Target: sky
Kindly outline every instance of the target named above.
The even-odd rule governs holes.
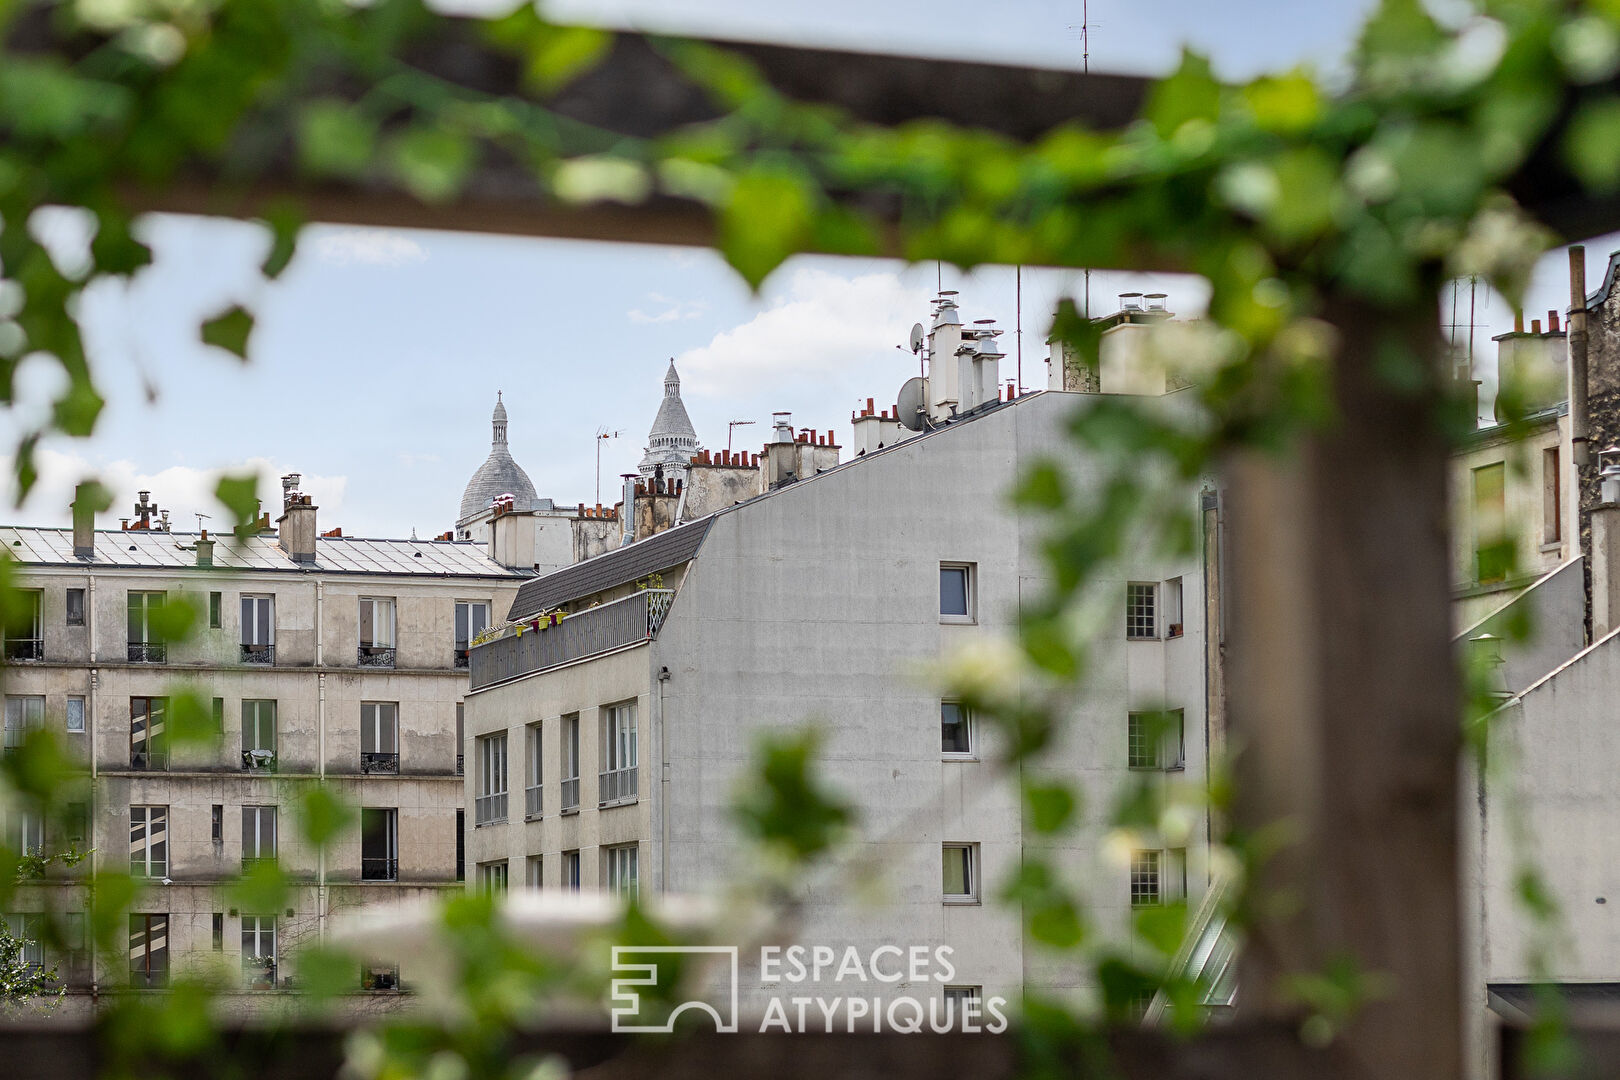
[[[211,493],[220,472],[258,471],[262,495],[273,505],[279,474],[296,471],[320,508],[320,527],[363,536],[433,536],[452,528],[464,485],[489,451],[491,410],[499,390],[510,414],[510,448],[543,497],[567,504],[597,501],[597,431],[620,432],[600,444],[602,501],[612,502],[619,474],[636,469],[672,357],[683,378],[683,395],[703,446],[725,448],[730,420],[755,421],[735,431],[734,447],[758,449],[774,411],[792,411],[795,426],[834,430],[847,446],[850,414],[869,397],[885,406],[918,363],[902,346],[938,285],[959,290],[964,321],[992,317],[1005,330],[1002,381],[1015,378],[1022,329],[1022,384],[1044,387],[1045,324],[1060,297],[1081,291],[1077,273],[1024,269],[1020,291],[1010,267],[971,273],[885,261],[800,257],[783,264],[755,295],[708,250],[314,225],[306,230],[293,263],[273,284],[257,278],[268,235],[252,224],[155,214],[141,224],[156,261],[127,285],[103,282],[85,295],[81,309],[92,363],[108,405],[92,438],[43,443],[40,484],[9,521],[65,526],[74,483],[97,475],[117,496],[101,527],[115,527],[145,489],[181,529],[226,525]],[[790,6],[748,0],[560,0],[549,7],[555,18],[650,29],[1078,68],[1082,3],[834,0]],[[1172,0],[1090,0],[1091,69],[1154,74],[1172,67],[1184,43],[1210,54],[1220,75],[1235,79],[1303,63],[1331,71],[1370,4],[1364,0],[1241,0],[1221,6]],[[1177,314],[1198,314],[1208,291],[1194,278],[1092,273],[1092,311],[1108,312],[1120,291],[1164,291]],[[48,361],[26,360],[15,377],[19,404],[0,420],[0,441],[38,422],[62,384]],[[247,303],[259,318],[246,362],[198,343],[197,322],[233,302]],[[1526,306],[1533,314],[1568,302],[1561,254],[1545,260]],[[1486,359],[1490,335],[1509,328],[1511,313],[1481,291],[1475,349]],[[63,259],[84,242],[75,220],[60,213],[35,223]],[[1588,281],[1596,282],[1613,242],[1590,243]]]

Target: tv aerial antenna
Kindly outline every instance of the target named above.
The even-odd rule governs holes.
[[[748,426],[757,423],[753,420],[749,419],[739,419],[728,422],[728,433],[727,454],[729,458],[732,451],[732,438],[734,430],[737,426]]]
[[[622,436],[622,431],[609,431],[604,426],[597,429],[594,438],[596,449],[596,502],[599,506],[601,502],[600,486],[601,450],[604,441]]]

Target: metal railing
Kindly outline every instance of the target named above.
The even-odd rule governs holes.
[[[453,666],[457,669],[467,669],[469,666],[469,649],[465,647],[459,647],[454,650],[453,657]]]
[[[537,629],[528,628],[533,624],[517,624],[471,650],[470,687],[475,690],[526,674],[548,669],[653,639],[669,611],[675,591],[664,589],[645,589],[621,599],[573,613],[554,625],[542,623]]]
[[[168,754],[166,750],[148,750],[144,751],[131,751],[130,766],[131,770],[164,771],[168,769]]]
[[[275,661],[275,646],[267,644],[245,644],[240,644],[240,661],[245,664],[268,665],[273,665]]]
[[[268,865],[276,863],[276,856],[272,854],[263,856],[250,856],[244,855],[241,860],[243,874],[249,873],[255,868],[261,865]]]
[[[578,811],[579,807],[579,779],[578,776],[562,780],[560,786],[560,812]]]
[[[128,646],[128,662],[133,663],[146,663],[161,664],[166,662],[166,645],[162,643],[152,643],[130,642]]]
[[[507,793],[502,793],[479,796],[475,799],[475,825],[502,823],[507,821]]]
[[[531,819],[539,818],[542,814],[543,798],[542,800],[543,789],[541,785],[537,784],[525,788],[525,808],[526,818]]]
[[[398,877],[398,862],[396,858],[367,857],[363,856],[361,862],[361,880],[366,881],[396,881]]]
[[[399,752],[362,752],[360,764],[362,774],[385,773],[399,773]]]
[[[602,771],[599,775],[599,800],[602,805],[632,800],[637,797],[637,767],[632,766],[626,768]]]
[[[373,646],[361,645],[357,651],[357,664],[362,667],[379,667],[390,668],[396,665],[396,649],[392,647]]]
[[[455,775],[459,776],[464,775],[464,755],[460,753],[456,754],[455,769]]]
[[[245,749],[241,752],[242,770],[252,772],[267,773],[276,771],[277,755],[274,750],[260,749]]]
[[[35,638],[25,639],[9,638],[4,641],[4,656],[7,661],[40,661],[44,659],[43,652],[43,640]]]

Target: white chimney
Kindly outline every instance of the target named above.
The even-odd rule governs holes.
[[[954,408],[959,412],[962,393],[957,352],[963,341],[961,317],[955,299],[956,291],[943,291],[938,299],[935,314],[928,336],[929,370],[928,375],[929,384],[927,398],[930,417],[937,420],[950,418]]]

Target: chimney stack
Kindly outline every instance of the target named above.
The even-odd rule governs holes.
[[[1567,344],[1569,354],[1570,418],[1572,453],[1574,463],[1577,468],[1589,465],[1588,336],[1588,322],[1586,308],[1585,257],[1583,245],[1572,245],[1569,250],[1571,302],[1568,325]]]
[[[211,567],[213,563],[213,555],[214,541],[210,539],[206,529],[203,529],[195,546],[196,562],[197,567]]]
[[[284,512],[277,520],[277,544],[294,562],[314,563],[316,559],[317,529],[317,507],[312,504],[310,497],[292,489],[299,479],[298,473],[283,478],[284,496]]]
[[[90,482],[84,482],[76,486],[72,512],[74,557],[84,559],[94,558],[94,516],[97,509],[93,492],[100,486]]]

